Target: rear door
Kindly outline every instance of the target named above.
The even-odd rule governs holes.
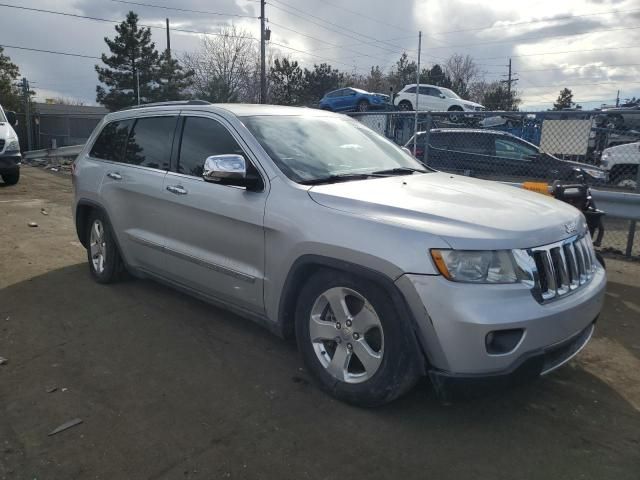
[[[212,114],[189,114],[180,119],[180,140],[176,145],[177,163],[164,180],[162,208],[168,272],[172,280],[212,297],[258,313],[263,312],[264,308],[262,296],[265,264],[263,223],[267,191],[266,186],[260,191],[250,191],[239,187],[205,182],[202,177],[204,163],[206,158],[213,155],[230,154],[243,155],[249,164],[255,160],[249,155],[239,136],[225,120]]]
[[[440,146],[440,161],[443,169],[469,176],[491,177],[496,172],[495,159],[493,155],[493,137],[482,132],[447,131],[440,134],[439,142]]]
[[[499,135],[494,135],[494,144],[496,163],[496,167],[501,175],[509,177],[508,179],[527,180],[546,179],[548,174],[554,175],[558,172],[553,173],[554,166],[548,162],[540,155],[536,148],[518,139]]]
[[[159,273],[164,267],[164,256],[162,252],[164,217],[161,207],[161,198],[164,178],[169,167],[173,139],[178,116],[177,112],[115,122],[106,126],[96,143],[89,155],[104,159],[104,176],[100,191],[102,203],[105,207],[127,264]]]

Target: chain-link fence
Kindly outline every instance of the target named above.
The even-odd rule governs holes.
[[[496,181],[561,183],[566,184],[585,183],[597,189],[640,194],[640,108],[620,108],[600,111],[496,112],[421,112],[417,114],[417,135],[414,135],[416,112],[397,112],[355,113],[349,114],[374,130],[408,149],[421,161],[434,169]],[[608,216],[604,218],[605,234],[602,240],[602,249],[628,255],[640,255],[640,232],[635,236],[635,222]]]

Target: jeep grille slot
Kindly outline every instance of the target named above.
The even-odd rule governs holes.
[[[568,294],[583,286],[590,281],[595,271],[597,262],[590,236],[586,234],[579,237],[573,237],[562,242],[535,248],[529,251],[534,261],[536,269],[535,282],[533,290],[534,295],[541,304]]]

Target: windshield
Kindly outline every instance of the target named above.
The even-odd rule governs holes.
[[[449,98],[460,99],[460,98],[456,93],[451,90],[446,88],[438,87],[445,96]]]
[[[1,107],[0,110],[0,122],[7,122],[7,120],[4,114],[4,112]]]
[[[425,166],[395,145],[356,121],[337,117],[299,116],[252,116],[242,118],[243,122],[260,143],[283,173],[292,180],[301,183],[338,175],[364,174],[400,168],[426,170]]]

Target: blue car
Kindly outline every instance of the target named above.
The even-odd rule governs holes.
[[[389,98],[387,95],[372,93],[360,89],[348,87],[329,92],[320,100],[319,105],[321,109],[333,111],[357,111],[364,112],[373,109],[384,109],[388,107]]]

